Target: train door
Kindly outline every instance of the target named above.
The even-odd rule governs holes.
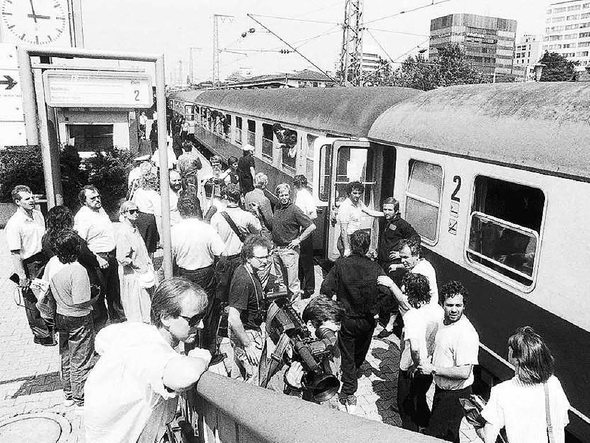
[[[374,210],[379,203],[378,198],[380,186],[376,179],[380,174],[382,167],[382,161],[376,161],[379,156],[368,141],[336,139],[332,143],[330,176],[329,217],[330,222],[327,227],[325,238],[326,239],[327,259],[336,260],[340,255],[337,247],[338,239],[340,235],[340,225],[337,220],[337,213],[339,205],[347,196],[347,190],[349,182],[358,181],[364,185],[365,191],[363,198],[366,206]],[[370,229],[375,239],[378,234],[376,220],[368,215],[361,220],[361,228]]]

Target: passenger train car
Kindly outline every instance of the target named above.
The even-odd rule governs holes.
[[[365,203],[376,209],[386,197],[393,195],[400,201],[403,216],[420,232],[428,258],[436,269],[439,286],[452,279],[461,280],[471,293],[465,312],[481,336],[479,380],[488,385],[509,378],[513,371],[507,360],[507,338],[518,326],[531,325],[546,338],[556,358],[556,371],[573,408],[568,432],[582,441],[590,441],[590,292],[585,274],[590,268],[590,231],[585,224],[590,217],[590,83],[529,83],[454,86],[425,92],[402,88],[313,88],[298,90],[261,90],[185,91],[169,96],[174,109],[185,110],[184,116],[194,116],[194,138],[212,152],[225,156],[240,155],[243,142],[255,146],[256,169],[268,173],[272,185],[285,181],[290,182],[295,174],[306,174],[320,210],[315,247],[333,260],[338,256],[335,246],[339,228],[332,220],[337,200],[345,194],[345,184],[356,179],[366,184]],[[282,146],[272,126],[278,124],[297,133],[296,146]],[[365,223],[376,232],[376,224],[368,217]]]

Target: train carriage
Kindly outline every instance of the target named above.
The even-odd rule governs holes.
[[[272,186],[300,174],[307,175],[319,208],[318,229],[314,247],[324,256],[335,260],[339,226],[331,222],[337,200],[343,196],[347,183],[356,179],[366,184],[365,204],[376,209],[386,197],[394,195],[400,202],[404,216],[420,232],[427,255],[435,267],[440,284],[452,279],[461,280],[472,294],[466,312],[481,336],[480,379],[488,384],[511,376],[512,370],[506,359],[506,340],[517,326],[531,325],[546,338],[556,356],[556,371],[574,409],[569,431],[585,442],[590,434],[590,374],[587,368],[590,357],[590,298],[586,294],[585,270],[590,268],[590,231],[584,224],[590,215],[590,85],[581,83],[462,85],[425,92],[399,88],[309,88],[301,90],[224,90],[200,92],[194,99],[194,137],[209,150],[224,157],[240,155],[243,143],[255,145],[257,169],[269,174]],[[285,146],[275,130],[278,126],[296,133],[296,146]],[[377,227],[368,216],[364,222],[377,236]]]

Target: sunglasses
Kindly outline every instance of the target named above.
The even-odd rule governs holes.
[[[126,211],[127,213],[131,214],[135,214],[139,212],[139,210],[137,209],[130,209]]]
[[[181,317],[187,321],[189,328],[193,328],[197,326],[201,321],[204,317],[204,314],[201,313],[196,315],[192,317],[189,317],[181,315],[179,316]]]

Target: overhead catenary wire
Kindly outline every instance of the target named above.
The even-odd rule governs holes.
[[[419,10],[442,4],[450,1],[452,0],[441,0],[436,2],[433,0],[432,3],[416,7],[417,8],[410,9],[406,11],[405,10],[394,14],[382,17],[365,22],[364,25],[365,25],[390,18],[391,18]]]

